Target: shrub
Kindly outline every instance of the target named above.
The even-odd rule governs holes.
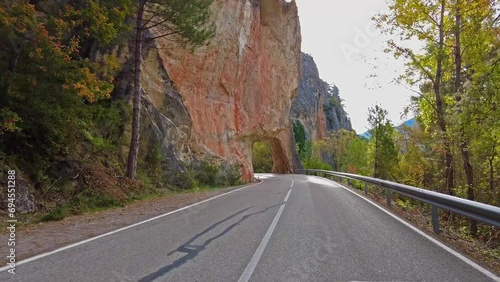
[[[242,176],[239,165],[226,165],[222,166],[208,160],[203,160],[196,163],[192,163],[188,165],[184,164],[183,167],[185,168],[183,172],[175,171],[165,174],[165,181],[173,190],[187,190],[199,187],[206,188],[214,188],[219,187],[234,186],[242,184],[241,177]]]
[[[200,162],[200,164],[195,166],[195,178],[198,182],[199,184],[209,186],[216,186],[218,182],[220,176],[219,173],[220,169],[220,165],[214,164],[207,160],[204,160]]]
[[[183,172],[177,172],[166,174],[165,179],[166,177],[166,182],[172,189],[177,190],[188,190],[193,188],[197,186],[196,180],[195,179],[193,175],[192,169],[187,169]]]
[[[243,184],[243,180],[242,182],[241,177],[242,176],[240,167],[237,165],[231,165],[225,175],[225,186],[235,186]]]
[[[72,202],[74,209],[74,213],[78,214],[79,213],[89,211],[98,210],[121,205],[120,201],[118,199],[108,196],[93,194],[90,192],[83,192],[78,195]]]
[[[304,168],[307,169],[312,169],[329,170],[333,170],[332,166],[329,164],[323,162],[318,159],[314,158],[312,158],[309,160],[304,162]]]
[[[293,124],[293,128],[294,138],[297,145],[299,149],[298,154],[299,152],[299,155],[303,154],[306,148],[305,149],[306,141],[306,135],[304,127],[300,121],[294,121]]]
[[[67,204],[59,206],[53,210],[49,213],[41,217],[41,221],[56,221],[64,219],[67,216],[71,213],[70,210],[69,206]]]

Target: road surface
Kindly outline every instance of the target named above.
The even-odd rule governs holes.
[[[243,281],[466,281],[499,281],[498,277],[477,266],[468,263],[444,249],[374,205],[337,184],[314,176],[296,175],[261,175],[262,183],[233,191],[216,198],[182,210],[33,260],[17,266],[13,275],[3,270],[0,274],[0,281]]]

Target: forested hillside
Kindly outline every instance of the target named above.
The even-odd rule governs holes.
[[[122,135],[126,123],[131,117],[131,110],[123,100],[111,99],[114,88],[114,77],[119,69],[119,57],[116,43],[131,40],[130,32],[132,28],[125,20],[132,15],[132,1],[79,2],[61,9],[55,1],[38,1],[37,5],[27,4],[22,1],[7,1],[0,4],[0,71],[0,165],[2,173],[8,168],[18,171],[18,197],[22,203],[17,207],[20,212],[35,212],[34,194],[46,199],[52,209],[64,195],[54,192],[69,184],[67,179],[78,179],[90,186],[99,187],[97,179],[87,177],[98,171],[104,176],[114,171],[102,168],[101,159],[110,169],[120,163],[118,153],[124,141]],[[90,190],[82,191],[76,187],[68,187],[67,193],[90,197],[97,196]],[[119,194],[123,192],[118,189],[107,194]],[[117,178],[118,183],[126,180]],[[88,161],[89,166],[81,166]],[[107,185],[112,189],[117,185]]]
[[[392,40],[388,40],[386,52],[406,61],[406,69],[399,74],[398,83],[415,90],[411,103],[406,109],[406,115],[415,116],[410,126],[404,125],[395,127],[388,118],[388,114],[383,105],[375,105],[367,110],[367,117],[371,130],[360,137],[355,132],[342,129],[331,132],[330,136],[300,145],[302,139],[298,141],[303,162],[307,168],[320,168],[372,176],[448,194],[496,206],[500,205],[500,15],[498,1],[423,1],[414,0],[410,1],[390,1],[390,11],[374,18],[380,29],[387,34],[401,36],[405,39],[418,39],[425,45],[422,50],[408,48]],[[441,217],[450,236],[479,239],[480,251],[492,258],[500,258],[500,234],[497,229],[442,212]],[[405,210],[420,214],[424,219],[429,213],[428,207],[402,197],[396,201]],[[302,128],[295,126],[297,136],[307,136]],[[323,161],[325,154],[334,160],[330,166]]]
[[[390,1],[390,11],[374,18],[381,30],[389,35],[396,35],[408,39],[417,37],[424,45],[423,49],[410,49],[392,40],[388,40],[386,52],[406,61],[406,68],[400,75],[397,82],[415,90],[411,103],[406,109],[406,114],[416,117],[414,125],[395,128],[388,118],[388,114],[383,105],[376,105],[367,110],[367,115],[371,130],[363,138],[345,130],[336,131],[332,135],[333,142],[315,144],[314,148],[332,155],[335,160],[335,170],[372,176],[448,194],[496,206],[500,205],[500,15],[498,1],[423,1],[414,0],[410,1]],[[452,238],[467,238],[463,242],[480,242],[480,252],[486,257],[499,259],[500,255],[500,233],[493,227],[477,224],[477,222],[443,212],[440,216]],[[401,197],[397,202],[404,209],[425,219],[429,212],[429,207]]]
[[[418,38],[426,47],[422,50],[414,50],[399,45],[393,41],[388,41],[387,52],[406,61],[406,70],[400,77],[401,83],[405,83],[418,89],[409,110],[414,112],[421,126],[408,134],[407,140],[403,140],[405,147],[403,177],[405,181],[412,181],[442,192],[496,205],[500,205],[500,165],[498,140],[500,131],[500,112],[498,108],[500,101],[499,83],[500,79],[500,36],[499,7],[497,1],[469,1],[465,0],[451,1],[442,0],[423,4],[422,1],[392,2],[389,13],[381,15],[375,18],[382,31],[391,34],[399,33],[408,38]],[[470,222],[471,234],[477,234],[476,222]]]
[[[418,38],[426,46],[422,50],[406,48],[391,40],[387,42],[386,52],[406,61],[406,69],[399,78],[399,83],[418,89],[406,110],[408,114],[415,115],[416,124],[395,129],[382,105],[376,105],[368,110],[368,120],[371,127],[369,140],[365,142],[351,133],[339,131],[335,133],[336,143],[326,148],[333,148],[335,157],[340,159],[338,169],[345,171],[362,173],[442,192],[495,205],[500,205],[500,148],[499,144],[500,124],[500,26],[499,7],[495,1],[435,1],[427,2],[415,0],[402,2],[391,1],[390,12],[374,17],[381,31],[390,34],[401,34],[407,38]],[[359,162],[357,150],[362,148],[368,157],[366,161]],[[472,233],[476,234],[475,225],[471,223]]]
[[[241,183],[242,172],[251,173],[243,170],[243,162],[223,154],[210,147],[236,145],[218,135],[207,145],[209,136],[198,133],[193,128],[193,116],[182,95],[187,93],[192,97],[194,92],[178,89],[186,79],[174,82],[169,73],[176,70],[162,59],[160,53],[168,49],[189,54],[206,54],[198,52],[200,45],[207,49],[211,37],[220,36],[212,46],[220,51],[231,38],[223,38],[225,33],[214,34],[215,26],[231,20],[223,17],[214,23],[212,13],[228,14],[221,8],[240,10],[242,15],[245,7],[212,5],[212,0],[193,0],[189,6],[183,1],[140,1],[139,5],[135,2],[126,0],[108,1],[5,1],[0,4],[0,127],[0,159],[1,183],[6,185],[6,172],[15,169],[17,178],[16,207],[19,213],[36,212],[43,214],[49,212],[43,219],[60,219],[70,214],[122,204],[130,200],[169,190],[186,190],[199,187],[219,187]],[[206,115],[216,107],[213,97],[207,97]],[[1,190],[1,208],[6,209],[5,191]],[[219,121],[208,119],[212,128]],[[297,21],[296,14],[288,13],[289,17]],[[286,62],[293,66],[294,60],[285,58]],[[147,5],[153,5],[152,9],[140,10]],[[249,39],[248,44],[257,44],[255,40]],[[205,74],[214,75],[214,71],[207,70]],[[226,93],[232,89],[226,88],[219,92]],[[197,71],[197,79],[205,73]],[[160,22],[156,17],[167,19]],[[219,126],[224,133],[228,130]]]

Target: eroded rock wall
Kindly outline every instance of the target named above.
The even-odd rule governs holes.
[[[302,63],[302,69],[297,98],[293,101],[291,112],[291,116],[294,121],[299,122],[303,125],[308,140],[319,140],[330,135],[331,131],[342,129],[352,130],[351,123],[342,105],[341,99],[339,96],[339,89],[335,86],[332,87],[320,78],[317,66],[312,56],[308,54],[302,53],[301,57]]]
[[[326,118],[323,107],[327,93],[326,83],[320,79],[318,69],[312,57],[313,56],[303,53],[301,55],[301,62],[302,70],[299,85],[298,94],[292,103],[291,115],[293,119],[300,122],[303,126],[305,130],[307,139],[312,140],[318,140],[327,136],[326,127]]]
[[[174,42],[166,38],[156,40],[160,61],[173,85],[180,96],[190,118],[190,127],[189,134],[186,138],[190,153],[199,156],[215,156],[230,162],[240,163],[244,180],[250,180],[253,175],[251,146],[255,141],[266,140],[272,143],[274,166],[273,170],[284,173],[291,171],[291,159],[289,131],[289,112],[293,98],[296,96],[300,72],[300,51],[301,37],[296,2],[287,3],[283,0],[216,0],[212,6],[217,35],[206,45],[198,48],[193,52],[182,48]],[[145,103],[160,106],[166,102],[147,98]],[[148,91],[152,88],[145,86],[145,96],[152,96]]]
[[[350,118],[344,108],[342,100],[340,97],[339,90],[334,84],[333,87],[328,90],[328,94],[325,100],[324,107],[324,111],[326,118],[326,128],[327,132],[335,131],[340,129],[353,130]]]

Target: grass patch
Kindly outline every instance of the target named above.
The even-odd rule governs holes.
[[[143,193],[132,193],[124,200],[120,201],[112,197],[106,196],[93,195],[87,192],[81,193],[68,203],[63,204],[57,207],[48,213],[38,216],[34,222],[38,222],[57,221],[62,220],[68,216],[96,212],[118,207],[122,207],[140,201],[151,200],[172,195],[197,193],[222,189],[228,187],[219,187],[202,185],[198,185],[189,189],[163,190],[157,190],[149,189]]]
[[[71,211],[68,205],[62,205],[49,212],[49,213],[42,216],[41,215],[40,221],[56,221],[64,219],[66,217],[71,214]]]
[[[61,220],[68,216],[72,215],[76,215],[88,212],[94,212],[103,210],[114,207],[123,207],[125,203],[109,196],[93,195],[87,192],[83,192],[78,195],[72,200],[68,203],[63,204],[57,207],[48,213],[41,216],[39,221],[56,221]]]
[[[138,177],[139,181],[117,181],[112,175],[102,170],[101,166],[94,167],[86,175],[82,176],[90,182],[87,185],[87,189],[77,194],[69,194],[64,197],[72,199],[58,206],[46,214],[39,216],[39,221],[54,221],[61,220],[68,216],[99,211],[117,207],[122,207],[133,202],[157,198],[170,193],[192,193],[208,191],[243,184],[241,180],[241,174],[239,166],[222,166],[218,164],[207,161],[202,161],[188,166],[182,174],[178,172],[169,176],[164,175],[162,180],[144,170],[138,170]],[[135,189],[123,188],[129,185],[136,185],[140,183],[141,189]],[[158,189],[166,186],[162,185],[157,185],[157,181],[165,183],[167,188]],[[99,191],[95,190],[90,187],[99,187]]]

